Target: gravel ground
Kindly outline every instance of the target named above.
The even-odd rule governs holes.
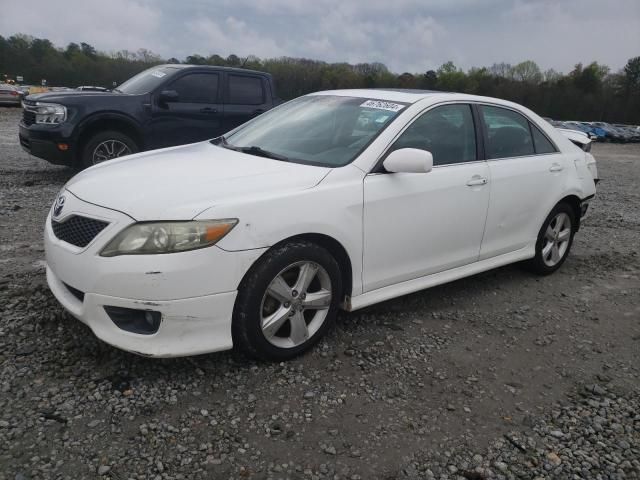
[[[534,277],[513,265],[341,316],[332,332],[311,353],[285,364],[254,363],[229,352],[182,359],[152,360],[119,351],[96,340],[87,328],[64,313],[46,287],[43,268],[42,225],[55,194],[74,172],[27,156],[16,142],[20,109],[0,109],[0,480],[108,478],[119,479],[428,479],[549,478],[640,479],[640,257],[640,145],[595,145],[602,181],[590,215],[577,236],[571,256],[560,271],[547,278]]]

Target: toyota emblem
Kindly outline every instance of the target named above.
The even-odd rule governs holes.
[[[60,195],[54,204],[53,215],[57,218],[61,213],[63,209],[65,202],[65,197],[64,195]]]

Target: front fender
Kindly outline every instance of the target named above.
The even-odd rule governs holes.
[[[114,121],[125,125],[130,129],[134,131],[137,136],[141,136],[142,126],[135,118],[125,113],[114,111],[97,111],[84,118],[76,127],[75,133],[78,138],[84,133],[99,122]]]
[[[292,237],[305,234],[321,234],[332,238],[343,246],[350,258],[353,271],[353,294],[361,293],[362,251],[362,230],[363,198],[362,193],[364,173],[356,167],[349,165],[331,171],[320,184],[308,189],[280,195],[275,194],[265,198],[245,199],[217,205],[199,214],[195,219],[239,218],[239,224],[224,238],[217,245],[226,251],[238,251],[270,247]]]

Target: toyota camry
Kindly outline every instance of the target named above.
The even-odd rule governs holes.
[[[498,99],[450,93],[375,89],[319,92],[292,100],[211,141],[147,152],[99,164],[73,177],[59,193],[46,220],[45,239],[48,285],[61,304],[106,343],[137,354],[161,357],[192,355],[235,348],[260,359],[285,360],[308,350],[329,329],[340,308],[349,311],[511,263],[522,262],[536,274],[548,275],[563,265],[594,193],[598,170],[591,154],[582,150],[528,108]]]

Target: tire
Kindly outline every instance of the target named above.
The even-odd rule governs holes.
[[[103,131],[93,135],[84,145],[81,152],[81,157],[80,161],[82,168],[87,168],[107,160],[138,152],[139,148],[133,139],[127,135],[118,131]]]
[[[548,275],[554,272],[560,268],[569,254],[573,240],[576,231],[577,223],[574,209],[568,203],[559,203],[549,214],[543,223],[538,235],[535,248],[535,257],[526,263],[526,265],[530,271],[540,275]]]
[[[315,244],[303,240],[279,245],[267,252],[251,269],[241,283],[233,312],[232,333],[234,345],[247,356],[267,361],[281,361],[290,359],[310,349],[326,332],[334,321],[338,311],[342,292],[342,278],[337,260],[326,250]],[[303,280],[309,284],[305,289]]]

